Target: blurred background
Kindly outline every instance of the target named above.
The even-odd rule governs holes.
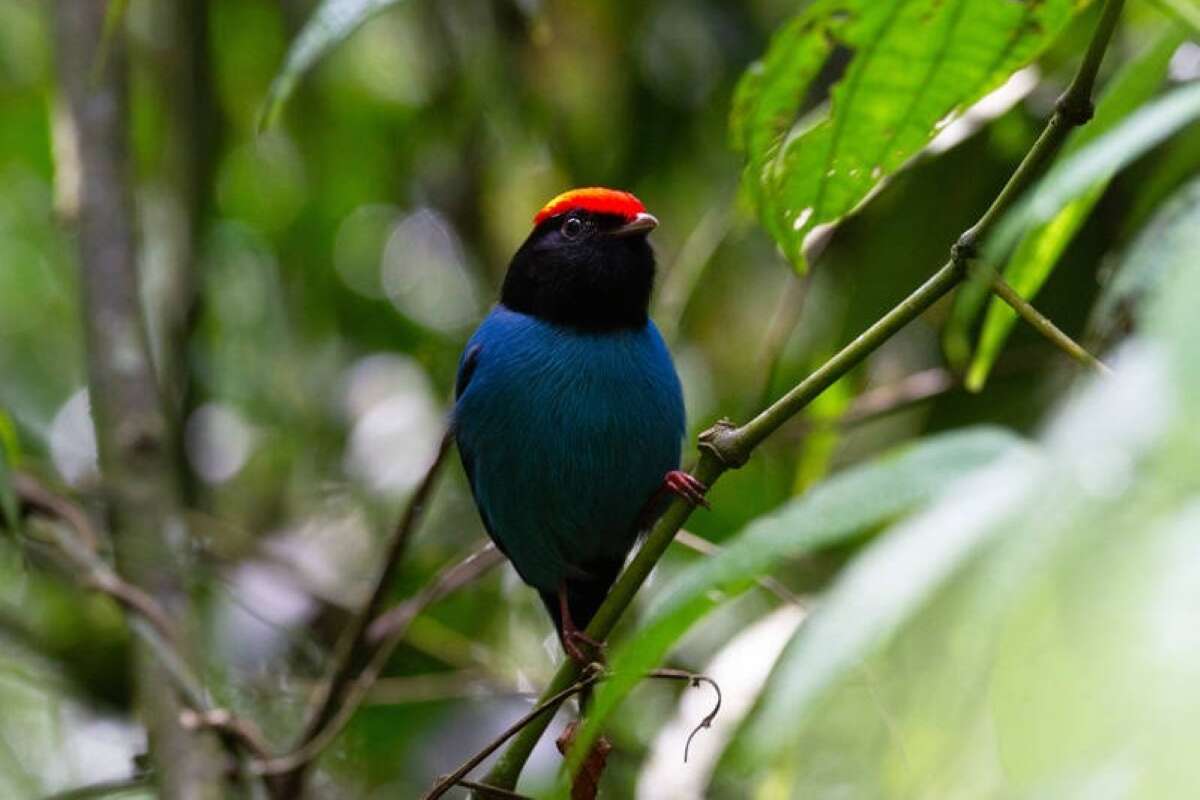
[[[608,185],[634,191],[662,222],[653,239],[660,266],[653,312],[683,376],[691,436],[724,415],[740,421],[793,384],[942,265],[952,241],[984,210],[1042,127],[1096,21],[1082,13],[1046,53],[969,120],[950,128],[835,232],[811,275],[799,278],[738,197],[741,162],[728,145],[732,89],[797,2],[476,0],[401,3],[368,22],[305,77],[277,123],[260,133],[256,119],[289,45],[315,6],[308,0],[128,1],[122,22],[128,41],[133,182],[144,306],[155,352],[181,347],[187,369],[163,379],[180,416],[195,598],[201,611],[204,671],[219,702],[257,721],[272,742],[290,741],[338,634],[372,587],[384,541],[439,444],[461,345],[494,301],[508,260],[546,199],[573,185]],[[54,66],[51,7],[35,0],[0,0],[0,439],[9,461],[95,510],[99,482],[85,376],[73,221],[79,209],[79,176]],[[323,759],[316,785],[333,797],[414,797],[524,711],[555,669],[559,648],[536,597],[505,564],[418,616],[362,708]],[[833,472],[925,435],[982,422],[1037,436],[1048,411],[1078,390],[1079,369],[1027,328],[1017,327],[984,393],[965,392],[941,336],[951,306],[943,302],[897,336],[715,487],[712,512],[693,515],[689,531],[717,543]],[[84,591],[43,552],[3,535],[0,557],[0,797],[37,797],[134,772],[145,737],[131,716],[130,637],[114,603]],[[1150,217],[1200,166],[1200,131],[1193,126],[1137,161],[1110,184],[1036,303],[1069,334],[1082,338],[1103,275]],[[614,752],[606,778],[612,797],[700,797],[679,761],[686,732],[656,746],[661,721],[677,714],[680,686],[644,685],[613,724]],[[698,668],[715,656],[747,665],[784,646],[801,613],[758,591],[715,613],[672,657],[673,664]],[[392,590],[398,602],[485,538],[457,462],[448,469]],[[778,576],[797,594],[820,591],[862,543],[857,542],[783,565]],[[1170,19],[1152,4],[1132,3],[1103,75],[1136,53]],[[1200,45],[1185,41],[1170,58],[1170,85],[1200,76]],[[560,763],[549,736],[530,763],[526,787],[549,786]],[[702,557],[682,546],[669,552],[642,597]],[[836,53],[811,102],[818,103],[847,57]],[[653,768],[682,782],[638,787]],[[884,711],[859,698],[856,709],[878,721]]]

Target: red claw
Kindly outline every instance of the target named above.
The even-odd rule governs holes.
[[[663,488],[668,491],[680,497],[694,506],[701,506],[705,508],[711,508],[710,504],[704,496],[708,489],[706,485],[687,472],[680,470],[672,470],[664,476]]]

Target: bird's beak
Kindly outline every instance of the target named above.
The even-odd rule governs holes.
[[[648,233],[658,226],[658,221],[654,216],[648,213],[642,212],[636,215],[632,220],[621,226],[611,231],[610,235],[617,237],[623,237],[640,234]]]

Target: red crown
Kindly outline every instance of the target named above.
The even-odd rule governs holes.
[[[533,222],[535,226],[547,219],[572,210],[581,210],[599,214],[607,214],[621,216],[627,221],[632,221],[637,214],[645,212],[645,206],[637,197],[628,192],[600,187],[589,187],[570,190],[558,195],[548,202],[535,216]]]

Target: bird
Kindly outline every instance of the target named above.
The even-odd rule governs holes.
[[[569,190],[551,199],[534,215],[532,229],[509,263],[498,301],[467,342],[458,365],[451,428],[479,515],[489,536],[525,582],[539,593],[567,656],[584,665],[604,646],[584,633],[641,533],[661,514],[672,494],[706,507],[704,484],[679,468],[686,415],[680,382],[667,346],[648,313],[655,272],[655,256],[647,237],[659,222],[633,193],[600,186]]]

